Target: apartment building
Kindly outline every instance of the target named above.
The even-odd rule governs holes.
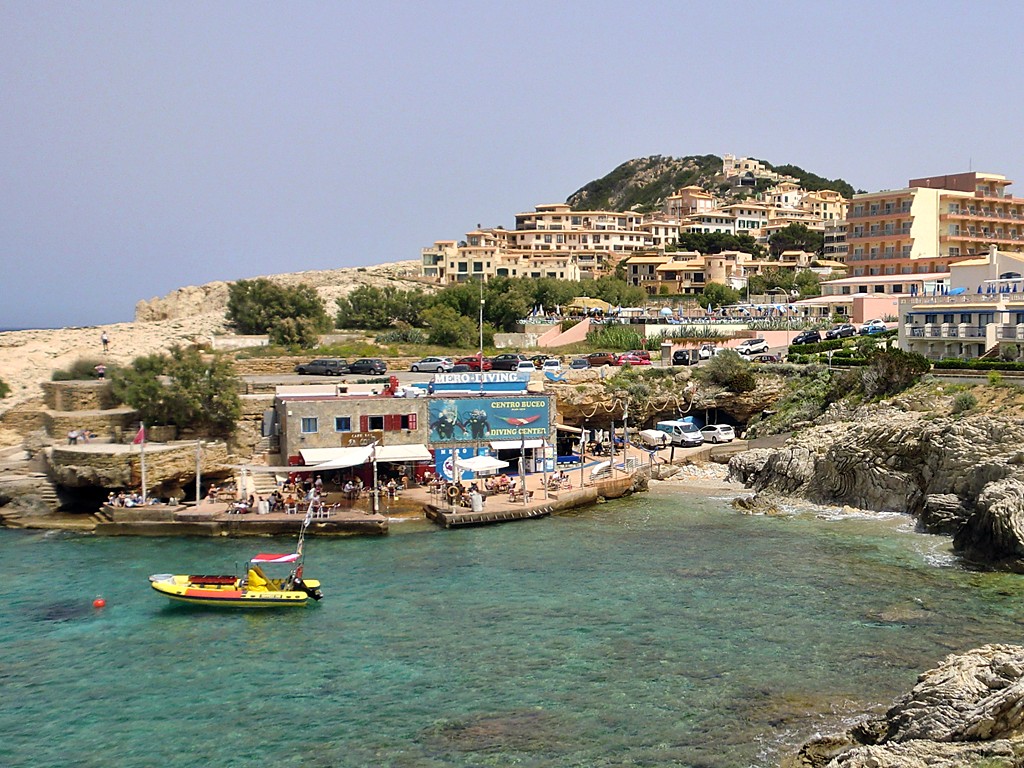
[[[992,242],[1007,251],[1024,252],[1024,198],[1011,197],[1006,190],[1013,182],[998,174],[970,172],[909,180],[907,188],[855,195],[849,206],[847,225],[847,261],[853,276],[876,276],[943,272],[948,271],[950,264],[967,256],[985,253]]]
[[[684,295],[701,293],[708,282],[713,282],[741,289],[745,288],[749,277],[775,270],[796,272],[810,267],[813,255],[800,251],[786,251],[781,260],[756,259],[752,254],[738,251],[724,251],[717,254],[702,255],[696,252],[679,252],[664,254],[641,254],[628,257],[622,263],[628,284],[644,288],[650,295],[661,294]]]
[[[1017,252],[1005,252],[992,245],[984,255],[951,263],[947,287],[937,291],[923,292],[901,298],[899,302],[899,344],[902,349],[920,353],[931,359],[954,358],[969,359],[989,355],[1018,360],[1024,357],[1024,254]]]
[[[667,197],[664,202],[664,212],[670,218],[678,220],[686,216],[707,212],[719,206],[722,202],[720,198],[696,185],[690,185],[680,189],[674,194]]]

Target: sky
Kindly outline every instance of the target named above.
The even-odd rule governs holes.
[[[1024,26],[1024,4],[927,2],[532,2],[102,2],[0,1],[0,328],[82,326],[132,320],[135,303],[185,286],[271,274],[414,259],[437,239],[460,239],[476,225],[513,227],[515,214],[558,201],[629,159],[649,155],[734,154],[793,164],[869,191],[904,187],[909,178],[974,170],[1003,173],[1024,189],[1020,31]]]

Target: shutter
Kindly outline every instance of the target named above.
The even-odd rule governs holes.
[[[410,430],[417,430],[417,414],[413,413],[408,415],[407,420],[408,418],[408,425]]]
[[[369,417],[366,415],[361,415],[359,418],[359,432],[369,432],[368,419]]]
[[[394,431],[400,429],[400,417],[394,414],[388,414],[383,417],[384,425],[384,429],[387,431]],[[398,423],[396,425],[396,419],[399,419]]]

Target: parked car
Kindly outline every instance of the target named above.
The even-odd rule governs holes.
[[[736,347],[735,351],[741,355],[747,355],[767,352],[769,348],[767,341],[762,338],[756,338],[754,339],[747,339],[743,341]]]
[[[735,438],[735,433],[733,427],[729,425],[719,424],[717,425],[708,425],[702,428],[700,431],[704,441],[713,443],[732,442]]]
[[[672,355],[672,365],[689,365],[695,361],[692,356],[693,352],[692,350],[684,349],[676,350]]]
[[[515,370],[519,372],[535,372],[537,369],[532,360],[525,360],[519,361]]]
[[[410,369],[413,372],[425,371],[444,372],[450,372],[454,367],[454,363],[450,357],[426,357],[415,363],[413,363]]]
[[[482,364],[479,355],[475,355],[461,358],[455,361],[455,365],[465,365],[469,371],[478,372],[482,369],[484,371],[488,371],[492,369],[492,363],[490,358],[482,357]]]
[[[781,363],[782,359],[780,355],[772,354],[761,354],[752,358],[752,362],[767,364]]]
[[[848,323],[844,323],[835,326],[826,331],[825,336],[826,339],[836,339],[857,336],[857,330],[854,325]]]
[[[350,373],[354,374],[373,375],[380,375],[387,372],[387,365],[381,358],[360,358],[349,365]]]
[[[651,355],[650,351],[646,350],[631,350],[625,353],[627,355],[632,355],[651,361]]]
[[[492,370],[500,370],[511,371],[516,370],[519,363],[523,361],[531,362],[526,356],[520,353],[506,353],[495,356],[492,360]]]
[[[887,326],[881,319],[872,319],[863,324],[860,330],[860,335],[866,335],[884,332],[887,330]]]
[[[792,340],[791,345],[802,345],[816,343],[820,342],[822,339],[820,332],[816,330],[808,330],[797,334]]]
[[[350,372],[349,366],[346,360],[342,359],[319,358],[309,362],[300,364],[295,367],[295,371],[301,375],[325,375],[329,376],[346,374]]]
[[[586,355],[588,362],[591,367],[599,367],[605,365],[619,365],[619,355],[614,353],[602,352],[597,352]]]
[[[560,360],[556,358],[548,358],[543,363],[541,369],[546,372],[559,373],[562,371],[562,364]]]
[[[590,367],[589,361],[585,358],[575,358],[570,362],[569,368],[575,370],[586,369]]]
[[[619,357],[619,364],[622,365],[628,364],[632,366],[648,366],[652,365],[651,359],[641,357],[631,352]]]
[[[718,349],[712,344],[702,344],[698,351],[698,360],[705,360],[709,359],[715,355]]]

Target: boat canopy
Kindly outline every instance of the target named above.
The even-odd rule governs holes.
[[[278,554],[262,553],[254,556],[250,561],[254,563],[287,563],[296,562],[300,557],[299,553]]]

